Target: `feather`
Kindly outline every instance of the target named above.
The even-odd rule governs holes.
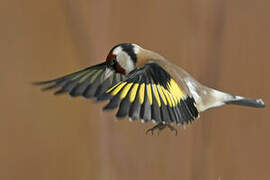
[[[54,94],[57,95],[65,93],[69,93],[72,97],[81,96],[83,96],[87,98],[91,98],[95,97],[97,98],[102,94],[109,88],[120,81],[121,80],[125,79],[124,75],[120,75],[119,73],[113,72],[111,76],[106,79],[105,78],[104,74],[107,67],[106,62],[99,64],[84,69],[64,76],[62,77],[47,81],[33,83],[33,84],[38,85],[47,85],[47,87],[42,88],[43,91],[59,88]],[[104,97],[108,98],[108,96]]]
[[[125,99],[121,101],[118,111],[116,115],[117,118],[122,118],[128,115],[130,106],[131,104],[128,98],[125,98]]]
[[[140,117],[141,106],[142,106],[140,102],[139,101],[139,96],[137,95],[134,102],[132,103],[130,109],[129,113],[129,117],[133,120],[139,119]]]

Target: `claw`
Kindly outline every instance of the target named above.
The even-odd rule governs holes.
[[[158,130],[157,133],[158,136],[160,134],[160,130],[161,131],[167,127],[172,131],[176,132],[175,133],[175,135],[176,137],[178,132],[177,129],[173,127],[173,126],[169,124],[160,123],[151,128],[147,130],[146,131],[146,135],[147,135],[151,132],[152,137],[154,135],[154,131]]]
[[[151,128],[146,131],[146,134],[147,136],[150,131],[151,133],[152,137],[153,135],[155,130],[159,130],[158,133],[160,131],[162,127],[160,126],[163,124],[160,123]]]
[[[151,132],[151,136],[153,136],[153,132],[154,130],[155,129],[151,128],[146,131],[146,135],[150,134],[148,133]]]
[[[167,124],[167,126],[170,130],[175,132],[175,136],[177,136],[178,132],[176,128],[175,128],[169,124]]]

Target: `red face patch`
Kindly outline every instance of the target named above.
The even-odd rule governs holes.
[[[125,69],[116,61],[116,55],[115,55],[111,53],[107,56],[106,63],[106,64],[112,68],[117,72],[125,75],[126,73]]]
[[[107,56],[106,61],[106,62],[108,65],[112,64],[111,60],[112,62],[115,58],[116,60],[116,55],[115,55],[111,53]]]

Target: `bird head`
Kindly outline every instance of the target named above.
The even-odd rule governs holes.
[[[106,72],[107,70],[107,75],[108,77],[112,70],[113,71],[126,75],[131,71],[135,69],[138,58],[138,54],[141,48],[141,47],[135,44],[126,43],[122,43],[115,46],[111,49],[107,57],[106,61],[107,67]]]

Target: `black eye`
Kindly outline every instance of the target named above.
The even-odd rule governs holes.
[[[112,59],[110,62],[111,67],[112,66],[116,64],[116,59]]]

